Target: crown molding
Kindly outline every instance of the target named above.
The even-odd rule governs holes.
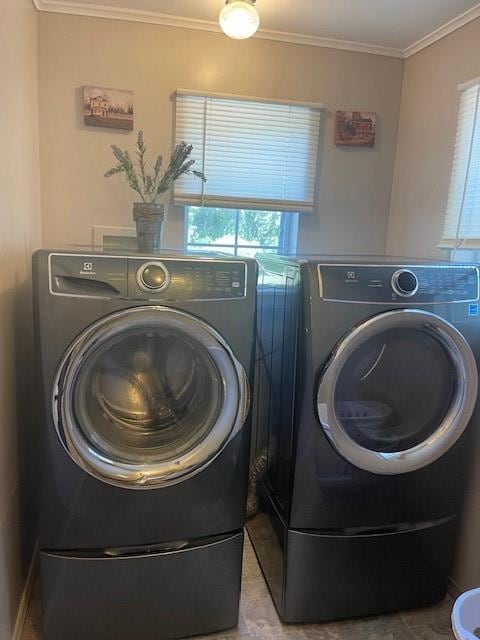
[[[64,2],[61,0],[33,0],[34,5],[38,11],[111,19],[146,23],[200,30],[213,31],[220,31],[219,27],[216,23],[204,20],[187,18],[157,12],[153,12],[126,8],[121,8],[78,2]]]
[[[330,48],[398,58],[408,58],[454,31],[480,16],[480,3],[474,7],[453,19],[404,49],[383,46],[359,42],[341,40],[314,36],[303,34],[261,29],[255,34],[255,38],[305,45]],[[189,18],[154,12],[125,8],[118,8],[81,2],[66,2],[62,0],[32,0],[35,7],[38,11],[136,22],[221,33],[218,23],[211,21]]]
[[[193,19],[153,12],[123,8],[117,8],[78,2],[64,2],[60,0],[33,0],[34,7],[39,11],[129,21],[153,24],[222,33],[218,23],[199,19]],[[367,53],[378,55],[402,58],[404,53],[401,49],[341,40],[311,36],[302,34],[261,29],[253,36],[257,38],[299,44]]]
[[[407,47],[403,52],[403,57],[408,58],[429,46],[470,22],[480,17],[480,3],[451,20],[424,37]]]
[[[396,48],[358,42],[341,40],[286,32],[260,29],[254,36],[258,38],[319,47],[323,47],[363,53],[399,58],[403,58],[403,50]]]

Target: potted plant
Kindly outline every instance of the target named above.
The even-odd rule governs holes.
[[[136,225],[138,249],[142,251],[148,251],[159,250],[161,246],[162,227],[166,216],[165,204],[159,202],[162,195],[168,192],[175,181],[184,174],[193,175],[205,182],[206,179],[202,172],[191,169],[196,161],[190,158],[193,149],[192,145],[182,142],[176,146],[166,170],[162,174],[163,157],[158,154],[152,174],[147,174],[146,163],[146,148],[143,131],[139,131],[136,146],[136,167],[127,150],[123,151],[116,145],[110,145],[118,164],[107,171],[104,177],[110,177],[119,173],[124,173],[129,186],[140,195],[142,201],[133,203],[133,215]]]

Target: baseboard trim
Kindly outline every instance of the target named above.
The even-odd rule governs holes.
[[[454,578],[450,577],[448,578],[447,589],[448,592],[455,600],[463,591],[459,586],[453,579]]]
[[[38,544],[36,544],[32,554],[32,556],[25,583],[21,599],[19,605],[15,624],[11,640],[21,640],[21,638],[27,615],[30,599],[38,569],[38,560],[39,556],[38,551]]]

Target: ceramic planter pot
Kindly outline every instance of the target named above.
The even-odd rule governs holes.
[[[133,204],[133,218],[136,224],[137,244],[139,251],[148,252],[157,251],[161,249],[163,224],[166,214],[166,208],[164,204],[156,203],[145,203],[142,202]]]

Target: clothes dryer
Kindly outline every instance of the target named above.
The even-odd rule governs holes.
[[[254,464],[266,469],[260,482],[263,509],[247,526],[281,618],[289,622],[310,622],[369,615],[435,603],[445,595],[465,483],[470,433],[479,423],[471,417],[477,401],[477,367],[475,357],[480,351],[479,276],[476,265],[430,263],[405,259],[371,258],[285,257],[259,255],[257,368],[254,419]]]

